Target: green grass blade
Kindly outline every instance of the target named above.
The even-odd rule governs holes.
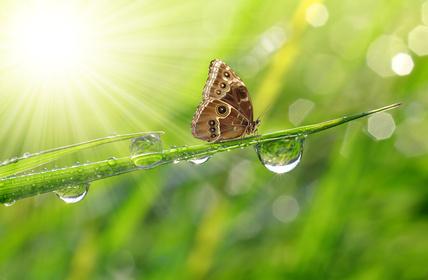
[[[15,158],[6,162],[0,166],[0,178],[18,174],[28,170],[48,163],[58,159],[59,158],[82,150],[87,149],[106,144],[122,141],[141,136],[147,134],[147,132],[140,132],[136,133],[126,134],[105,137],[84,142],[43,151],[36,153],[23,156],[19,158]]]
[[[37,173],[11,177],[0,179],[0,202],[7,202],[23,198],[42,193],[50,192],[68,186],[91,182],[105,178],[137,170],[140,168],[148,169],[176,161],[182,161],[209,156],[222,152],[254,145],[260,143],[289,138],[302,137],[328,129],[372,114],[396,108],[401,105],[397,103],[377,109],[357,114],[342,117],[320,123],[253,136],[244,138],[221,142],[179,147],[163,150],[163,152],[142,154],[134,157],[123,157],[112,160],[106,160],[56,169]],[[82,146],[87,148],[102,144],[123,140],[140,136],[148,133],[138,133],[115,137],[114,141],[110,138],[105,138],[70,146],[66,148],[75,151],[82,149]],[[65,147],[51,150],[52,151],[59,151]]]

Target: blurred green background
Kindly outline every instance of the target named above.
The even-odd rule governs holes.
[[[263,1],[251,0],[229,1],[116,0],[112,1],[23,1],[1,0],[0,5],[0,138],[2,159],[117,133],[164,130],[164,147],[201,143],[190,135],[190,124],[195,108],[199,104],[210,60],[216,58],[224,60],[240,75],[249,88],[257,116],[266,110],[259,131],[263,133],[316,122],[397,102],[405,102],[401,108],[311,136],[307,139],[301,164],[292,172],[280,176],[270,172],[260,164],[253,148],[217,155],[201,166],[182,163],[120,176],[94,183],[83,201],[69,206],[50,193],[23,200],[0,210],[0,279],[428,279],[428,145],[427,136],[428,74],[428,2],[395,0]],[[118,146],[101,151],[103,156],[126,152]]]

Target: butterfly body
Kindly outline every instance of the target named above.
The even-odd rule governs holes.
[[[192,133],[194,137],[210,142],[233,139],[241,137],[255,132],[259,122],[258,120],[254,121],[252,104],[246,86],[230,67],[220,60],[213,60],[210,64],[208,76],[203,92],[203,99],[194,116],[192,122]]]

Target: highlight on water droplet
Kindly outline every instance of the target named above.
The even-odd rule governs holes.
[[[283,139],[257,144],[255,147],[256,151],[261,162],[267,169],[275,173],[280,174],[284,173],[289,172],[295,168],[300,162],[303,150],[303,137],[298,137],[294,139]]]
[[[162,150],[162,143],[160,139],[160,134],[158,133],[149,133],[136,138],[132,138],[130,148],[131,156],[136,156],[141,154],[154,153],[161,152]]]
[[[206,162],[210,159],[210,156],[206,156],[206,157],[199,158],[195,158],[188,161],[196,165],[198,165],[202,164]]]
[[[9,207],[15,204],[16,202],[16,200],[10,200],[3,203],[3,205],[7,207]]]
[[[131,158],[136,166],[140,168],[145,169],[151,168],[157,165],[161,162],[163,158],[162,153],[162,142],[160,138],[160,133],[148,133],[148,134],[132,139],[130,146]]]
[[[58,197],[62,200],[67,203],[75,203],[81,201],[86,195],[89,189],[89,183],[82,183],[84,184],[75,185],[66,187],[59,190],[54,191]]]
[[[109,166],[115,166],[117,163],[117,159],[114,157],[110,157],[112,158],[109,158],[107,162]]]

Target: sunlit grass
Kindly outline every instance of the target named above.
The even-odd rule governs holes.
[[[88,58],[84,52],[76,55],[86,62],[84,71],[69,71],[81,67],[72,62],[63,67],[51,62],[49,69],[63,69],[58,72],[33,70],[12,63],[9,21],[27,10],[55,10],[66,1],[6,1],[0,3],[0,81],[1,159],[119,133],[165,129],[164,148],[201,143],[190,135],[190,120],[200,99],[209,61],[216,57],[228,62],[248,85],[257,115],[269,108],[262,121],[260,134],[385,104],[401,101],[406,105],[398,111],[308,138],[301,166],[292,173],[280,176],[274,175],[261,166],[251,148],[218,155],[203,165],[178,164],[93,182],[89,197],[75,205],[66,205],[52,194],[36,196],[1,210],[0,232],[3,242],[0,252],[0,272],[5,278],[82,279],[173,279],[190,277],[216,279],[307,279],[312,278],[399,279],[427,279],[426,198],[427,135],[426,94],[426,1],[287,1],[125,1],[74,1],[65,13],[73,15],[72,21],[90,27],[83,32],[95,34],[88,42],[95,43],[96,52]],[[323,4],[328,12],[328,20],[315,21],[316,27],[308,23],[308,8],[317,3]],[[398,39],[398,48],[388,44],[373,52],[372,45],[385,36]],[[291,200],[300,210],[292,220],[283,219]],[[113,147],[107,157],[117,152]]]

